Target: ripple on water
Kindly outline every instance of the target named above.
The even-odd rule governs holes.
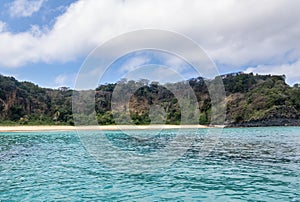
[[[295,127],[281,128],[269,128],[225,129],[213,151],[206,157],[200,156],[197,144],[190,148],[187,152],[171,166],[152,174],[131,174],[113,171],[95,160],[86,152],[76,134],[71,132],[15,133],[0,133],[0,200],[12,200],[21,201],[34,199],[38,201],[61,200],[73,201],[78,200],[135,200],[158,201],[164,200],[183,201],[230,201],[234,200],[241,201],[299,201],[300,147],[299,139],[300,135],[300,128]],[[135,152],[146,153],[161,149],[175,134],[171,131],[167,131],[168,135],[163,134],[150,141],[136,141],[119,133],[115,133],[110,136],[112,142],[124,150],[130,150]],[[202,141],[203,137],[200,132],[198,141]]]

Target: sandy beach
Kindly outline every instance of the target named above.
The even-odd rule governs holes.
[[[0,126],[0,132],[20,132],[41,131],[70,131],[75,130],[73,131],[80,130],[137,130],[158,129],[174,129],[187,128],[185,129],[192,128],[209,128],[208,126],[202,125],[147,125],[138,125],[140,126],[132,125],[116,125],[96,126],[56,126],[50,125],[48,126]]]

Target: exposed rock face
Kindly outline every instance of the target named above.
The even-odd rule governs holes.
[[[290,106],[275,106],[274,108],[268,111],[265,117],[265,119],[298,119],[299,117],[299,115],[297,111],[294,107]]]
[[[68,111],[67,113],[71,114],[71,99],[72,91],[66,92],[60,91],[62,90],[57,90],[42,88],[32,83],[28,82],[20,82],[12,77],[6,77],[0,75],[0,121],[12,121],[17,122],[24,117],[29,117],[33,120],[45,121],[46,120],[51,121],[53,116],[57,110]]]
[[[285,79],[284,76],[265,76],[246,74],[242,74],[234,77],[229,77],[230,83],[227,79],[224,83],[232,87],[226,89],[227,97],[227,125],[230,127],[271,126],[300,125],[300,88],[296,87],[291,87],[285,83]],[[241,84],[237,91],[235,84]]]
[[[298,85],[292,87],[286,84],[284,76],[258,75],[239,73],[220,76],[223,80],[226,93],[226,100],[227,105],[225,125],[233,127],[272,126],[300,125],[300,89]],[[83,120],[95,119],[95,111],[98,123],[103,124],[115,124],[114,118],[118,117],[123,120],[125,115],[129,117],[131,122],[135,124],[148,124],[153,120],[158,123],[163,120],[167,123],[172,124],[179,124],[181,119],[181,109],[177,99],[171,91],[156,82],[151,83],[138,81],[122,81],[117,85],[124,85],[123,91],[127,91],[117,95],[125,95],[131,96],[128,103],[122,102],[123,97],[120,96],[120,104],[116,107],[121,111],[117,114],[112,114],[111,100],[117,84],[108,84],[99,86],[91,99],[95,99],[95,106],[90,106],[88,111],[83,107],[79,109],[77,115]],[[72,107],[72,95],[78,93],[67,88],[55,89],[57,90],[42,88],[30,82],[20,82],[11,77],[5,77],[0,75],[0,123],[7,120],[17,122],[27,117],[29,121],[50,122],[71,123],[73,118]],[[206,85],[212,85],[213,81],[198,77],[184,82],[189,84],[194,91],[198,101],[198,106],[200,110],[199,124],[210,124],[212,107],[209,93]],[[179,89],[178,94],[182,97],[184,97],[186,102],[190,101],[188,93],[183,90],[180,90],[183,82],[179,82],[168,85],[175,89]],[[159,110],[155,113],[162,112],[159,116],[155,116],[153,111],[153,105]],[[84,97],[81,103],[87,103],[86,97]],[[130,89],[137,89],[137,92],[131,92]]]
[[[300,115],[299,114],[295,108],[290,106],[277,106],[269,110],[265,115],[265,116],[256,120],[243,121],[239,123],[234,123],[229,126],[247,127],[268,126],[296,126],[300,125],[300,118],[299,120]]]
[[[273,119],[259,120],[246,122],[235,124],[228,125],[227,127],[256,127],[273,126],[300,126],[300,120],[298,119],[293,119],[279,118],[275,118]]]

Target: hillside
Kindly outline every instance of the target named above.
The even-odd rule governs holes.
[[[0,75],[0,121],[1,125],[16,124],[32,124],[36,125],[47,124],[72,124],[73,117],[72,116],[72,110],[71,106],[72,98],[73,91],[66,88],[62,88],[58,90],[42,88],[32,83],[28,82],[20,82],[12,77],[6,77]]]
[[[229,126],[260,126],[283,125],[300,125],[300,88],[296,84],[293,88],[286,84],[284,76],[258,75],[239,73],[234,73],[221,76],[226,92],[226,99],[227,107],[225,124]],[[88,111],[83,110],[79,113],[73,115],[83,121],[79,124],[87,125],[95,118],[94,109],[95,109],[98,123],[102,125],[120,123],[120,120],[126,120],[130,123],[141,124],[157,123],[180,124],[181,112],[180,107],[175,95],[165,87],[156,82],[149,83],[147,80],[135,81],[127,81],[123,80],[118,82],[118,86],[123,86],[123,95],[129,94],[134,94],[129,99],[129,105],[126,105],[126,99],[117,106],[118,113],[111,113],[111,98],[117,84],[111,84],[101,85],[96,89],[95,98],[96,107],[92,106],[92,110]],[[70,125],[74,124],[72,109],[72,96],[74,91],[67,88],[54,89],[42,88],[30,82],[20,82],[12,77],[0,76],[0,125],[17,124],[30,124],[34,125],[47,124],[66,124]],[[187,80],[195,93],[200,111],[199,120],[199,124],[210,124],[211,112],[211,102],[206,84],[214,83],[211,81],[206,81],[201,77]],[[182,82],[171,84],[167,84],[174,89],[178,89],[178,93],[183,96],[187,96],[185,91],[180,91]],[[133,88],[138,89],[134,92],[129,92]],[[129,106],[129,110],[125,108]]]
[[[300,109],[300,88],[296,85],[291,87],[285,83],[285,77],[283,76],[258,75],[248,74],[241,74],[234,76],[230,75],[223,79],[227,95],[227,124],[237,126],[258,126],[265,125],[263,126],[282,125],[300,125],[299,115]]]

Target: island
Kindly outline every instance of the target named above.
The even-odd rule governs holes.
[[[57,127],[63,129],[74,129],[74,117],[79,117],[82,122],[78,125],[90,125],[91,120],[96,119],[98,124],[102,126],[111,125],[116,125],[115,119],[111,107],[111,98],[116,85],[122,85],[129,88],[139,86],[138,90],[131,96],[129,105],[130,109],[127,115],[131,118],[130,123],[134,125],[164,124],[173,125],[180,125],[181,111],[178,101],[172,92],[158,82],[150,81],[143,79],[136,81],[132,81],[122,80],[117,83],[101,84],[95,89],[91,89],[94,93],[95,105],[95,113],[90,113],[74,114],[72,110],[72,97],[76,91],[67,87],[62,87],[57,89],[43,88],[37,85],[27,81],[19,81],[14,78],[0,75],[0,126],[28,126],[33,126],[50,125],[52,128]],[[226,103],[226,118],[223,124],[227,127],[281,126],[300,126],[300,88],[298,84],[291,86],[286,83],[284,75],[261,75],[250,73],[237,72],[218,76],[223,82],[226,95],[224,102]],[[210,126],[211,116],[211,98],[207,87],[215,80],[198,77],[185,81],[169,84],[167,85],[179,86],[183,82],[188,83],[193,90],[197,99],[199,110],[199,126]],[[163,109],[164,113],[150,118],[149,110],[152,106],[158,106]],[[127,108],[125,104],[118,107]],[[124,113],[117,116],[122,117]]]

